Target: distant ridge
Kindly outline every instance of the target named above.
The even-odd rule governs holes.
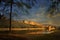
[[[42,27],[43,24],[38,23],[33,21],[24,20],[20,20],[18,21],[12,21],[12,25],[14,26],[14,25],[18,27],[18,26],[23,27]]]

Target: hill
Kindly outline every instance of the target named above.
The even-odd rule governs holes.
[[[26,21],[23,20],[19,20],[21,21],[12,21],[12,27],[17,27],[24,28],[29,27],[33,28],[34,26],[34,28],[41,27],[43,27],[41,26],[43,25],[36,22],[30,21],[24,20]]]

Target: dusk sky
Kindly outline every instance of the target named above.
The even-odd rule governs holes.
[[[46,15],[46,12],[48,8],[51,3],[51,1],[49,0],[37,0],[37,4],[36,2],[34,6],[33,5],[31,9],[27,9],[25,6],[23,10],[28,10],[29,13],[27,13],[18,8],[16,5],[13,5],[13,12],[17,13],[18,16],[14,16],[13,19],[20,20],[28,20],[38,22],[44,24],[49,24],[56,25],[60,25],[60,14],[55,15],[52,17],[48,17],[50,16]],[[24,0],[22,1],[26,3],[26,0]],[[1,5],[0,8],[1,10]],[[14,1],[16,2],[16,0]],[[59,6],[60,7],[60,3]],[[59,9],[60,12],[60,8]],[[18,1],[20,0],[17,0]],[[7,9],[8,9],[8,8],[7,7]],[[17,11],[16,12],[16,10],[17,10]],[[48,14],[49,14],[49,13],[48,12]]]

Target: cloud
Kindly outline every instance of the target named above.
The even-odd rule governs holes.
[[[47,6],[46,5],[48,4],[44,5],[42,5],[41,7],[41,4],[39,8],[35,7],[34,7],[28,11],[31,13],[28,15],[24,15],[21,13],[20,12],[19,16],[20,14],[19,19],[24,20],[28,20],[38,22],[46,24],[51,24],[56,25],[54,24],[59,25],[60,25],[60,14],[55,15],[51,17],[48,17],[51,15],[46,15],[47,13],[46,14]],[[40,1],[44,2],[42,0]],[[47,1],[47,3],[48,3],[48,2]],[[42,8],[42,6],[43,6],[43,7]],[[17,16],[17,18],[18,18],[18,17]]]

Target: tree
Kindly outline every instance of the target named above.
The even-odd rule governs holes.
[[[23,11],[21,8],[23,8],[25,6],[27,9],[31,9],[33,5],[34,6],[36,2],[36,0],[26,0],[26,2],[28,2],[28,4],[23,2],[22,0],[16,2],[14,2],[14,0],[0,0],[0,4],[2,4],[3,1],[5,3],[3,8],[2,11],[4,12],[5,11],[5,12],[9,10],[5,10],[6,9],[6,7],[9,7],[10,6],[10,12],[9,13],[10,14],[10,27],[9,28],[10,31],[11,31],[11,20],[12,20],[12,6],[13,6],[13,4],[17,5],[17,7],[19,7]],[[28,13],[28,10],[23,10]],[[33,4],[30,4],[30,2]],[[0,14],[0,15],[2,15]],[[16,0],[15,0],[16,1]],[[3,14],[4,14],[4,13]],[[3,17],[3,16],[2,16]]]
[[[60,0],[50,0],[51,2],[50,6],[47,11],[50,15],[50,16],[54,16],[53,15],[58,13],[59,8],[58,8],[60,1]],[[56,13],[56,11],[57,11],[57,12]]]

